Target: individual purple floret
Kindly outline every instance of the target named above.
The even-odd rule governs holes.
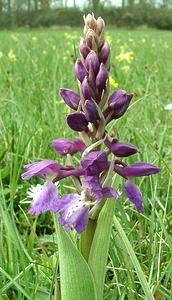
[[[51,144],[56,151],[66,159],[66,165],[62,165],[53,160],[46,160],[26,165],[23,167],[27,170],[22,176],[23,181],[35,176],[46,181],[43,185],[39,184],[29,190],[28,197],[32,199],[31,205],[29,213],[38,215],[49,210],[60,214],[59,221],[62,226],[67,230],[75,228],[78,233],[82,233],[85,229],[90,217],[98,218],[99,213],[107,198],[120,199],[121,197],[119,192],[111,186],[112,176],[120,176],[125,179],[124,190],[125,194],[135,206],[138,212],[143,212],[143,198],[141,192],[134,182],[135,177],[154,175],[162,170],[153,165],[146,162],[139,162],[129,165],[125,162],[119,159],[126,158],[134,154],[138,156],[139,151],[137,147],[127,142],[120,141],[116,128],[112,140],[108,128],[109,123],[120,118],[126,113],[134,94],[120,89],[114,91],[109,96],[110,47],[104,36],[105,25],[104,20],[100,17],[96,20],[93,14],[88,14],[84,19],[84,23],[83,38],[80,43],[79,48],[80,56],[76,61],[74,68],[79,92],[74,91],[67,88],[60,88],[60,94],[67,106],[71,108],[71,112],[67,116],[67,124],[76,136],[72,141],[65,138],[54,139]],[[59,196],[56,183],[70,176],[74,182],[74,193]],[[78,154],[76,160],[72,157],[76,153]]]
[[[82,152],[81,153],[87,148],[82,140],[83,139],[78,138],[73,141],[71,141],[65,138],[60,138],[62,139],[53,140],[51,143],[51,144],[57,152],[63,156],[66,156],[68,154],[72,155],[78,152]]]

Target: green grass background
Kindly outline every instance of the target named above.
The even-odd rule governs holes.
[[[73,70],[74,61],[78,54],[77,46],[82,32],[76,29],[57,29],[53,28],[28,31],[6,31],[0,32],[0,52],[4,53],[0,60],[0,132],[1,136],[0,151],[0,190],[1,194],[0,207],[0,299],[53,299],[55,273],[58,268],[58,256],[57,241],[54,231],[53,218],[50,213],[36,217],[27,215],[29,204],[25,194],[31,184],[40,182],[34,178],[29,182],[22,182],[21,177],[23,164],[44,159],[56,159],[61,163],[65,162],[49,145],[50,141],[59,137],[74,138],[74,133],[67,127],[65,119],[69,110],[59,96],[59,87],[66,87],[77,90],[77,86]],[[133,157],[125,160],[128,164],[137,161],[146,161],[162,167],[162,172],[157,175],[137,180],[143,194],[145,210],[144,214],[137,213],[133,205],[124,196],[121,202],[117,202],[115,213],[124,229],[136,254],[147,280],[154,295],[155,299],[172,299],[172,236],[172,192],[171,185],[172,147],[172,112],[164,109],[165,105],[172,102],[172,32],[151,30],[129,30],[108,28],[106,34],[112,38],[111,47],[112,51],[111,58],[112,65],[110,73],[122,89],[135,93],[135,97],[130,108],[124,117],[109,125],[110,132],[113,124],[119,128],[120,141],[128,141],[139,147],[140,153]],[[104,299],[146,299],[127,251],[114,226],[112,234],[104,293]],[[126,65],[125,60],[119,63],[115,58],[120,52],[121,45],[128,51],[134,52],[134,60],[130,65],[128,72],[124,72],[121,68]],[[69,192],[71,183],[69,179],[62,181],[60,188],[62,194]],[[16,57],[15,63],[10,61],[8,54],[11,49]],[[122,178],[119,187],[122,191]]]

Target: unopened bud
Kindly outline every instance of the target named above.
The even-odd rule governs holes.
[[[84,59],[85,59],[90,51],[90,50],[85,41],[85,40],[82,39],[80,43],[79,50],[80,48],[80,52]]]
[[[78,79],[81,83],[82,83],[82,82],[87,74],[86,70],[83,64],[80,59],[78,59],[75,64],[75,72]]]
[[[108,43],[106,42],[108,41],[105,41],[103,46],[100,52],[100,58],[99,56],[101,63],[102,61],[105,65],[106,64],[110,56],[110,48]]]
[[[86,34],[86,37],[85,38],[86,44],[88,47],[96,52],[97,52],[98,46],[98,41],[96,33],[91,29],[90,28]]]
[[[86,76],[82,83],[81,88],[83,96],[85,99],[90,99],[94,97],[94,92],[89,83],[88,84],[88,80],[87,76]]]
[[[95,17],[94,19],[94,14],[89,14],[85,17],[84,15],[84,24],[85,22],[84,30],[84,34],[86,34],[88,30],[89,29],[93,29],[95,32],[97,25],[97,23]]]

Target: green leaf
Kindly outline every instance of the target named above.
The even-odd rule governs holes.
[[[154,300],[154,297],[151,291],[144,274],[138,260],[132,247],[125,233],[116,216],[114,215],[113,219],[115,227],[119,235],[125,246],[126,250],[128,253],[132,263],[135,269],[141,285],[145,294],[147,300]]]
[[[104,281],[105,279],[106,268],[108,253],[110,240],[112,225],[114,210],[115,201],[114,199],[110,199],[105,202],[105,204],[100,213],[97,221],[97,225],[92,244],[90,251],[88,263],[95,279],[95,281],[97,292],[97,296],[98,300],[102,300],[103,298]]]
[[[97,300],[95,286],[93,276],[87,263],[78,250],[67,233],[66,233],[62,227],[58,225],[57,227],[58,241],[59,256],[60,270],[61,296],[62,300],[81,300],[79,299],[86,300]]]

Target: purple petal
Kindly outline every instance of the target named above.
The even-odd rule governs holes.
[[[97,108],[95,104],[92,100],[86,100],[85,103],[84,107],[85,106],[86,113],[85,111],[85,116],[88,122],[95,123],[96,123],[99,117],[98,115]]]
[[[67,230],[69,230],[72,226],[76,229],[78,233],[81,233],[85,228],[88,222],[88,217],[89,207],[82,203],[82,199],[80,195],[74,194],[64,195],[58,202],[59,204],[57,211],[56,209],[56,213],[60,212],[61,214],[59,221],[62,226],[67,225]]]
[[[87,56],[85,62],[86,69],[89,71],[90,67],[90,65],[92,65],[95,75],[97,75],[99,68],[99,62],[97,54],[92,50],[91,50],[89,54]]]
[[[107,188],[103,188],[103,196],[107,198],[115,197],[117,199],[121,199],[121,197],[119,193],[114,189],[109,187],[105,187]]]
[[[84,114],[79,112],[75,112],[70,114],[67,116],[67,122],[70,128],[76,131],[80,131],[78,132],[84,131],[86,130],[88,125],[88,121],[86,119]]]
[[[44,185],[37,185],[36,187],[32,187],[28,192],[28,196],[33,199],[32,204],[31,202],[31,207],[28,213],[31,214],[39,215],[41,213],[45,212],[49,210],[54,211],[58,202],[58,194],[57,187],[50,181],[46,181]]]
[[[129,166],[120,167],[115,165],[114,167],[114,171],[120,175],[126,178],[131,177],[135,177],[148,176],[154,174],[155,174],[161,171],[161,169],[151,164],[144,162],[140,162]]]
[[[110,143],[110,145],[108,147],[113,154],[114,154],[118,157],[127,157],[136,153],[140,151],[133,145],[128,143],[121,143],[117,141],[113,142],[115,143]]]
[[[97,175],[101,173],[101,172],[109,167],[109,162],[108,164],[106,152],[102,151],[92,151],[94,152],[90,152],[81,162],[82,167],[86,170],[86,175],[91,176]]]
[[[90,51],[89,47],[87,46],[85,41],[83,39],[80,44],[80,52],[84,59],[86,58]]]
[[[89,85],[87,76],[86,76],[83,81],[81,86],[82,92],[83,95],[85,99],[90,99],[94,97],[94,92],[90,85]]]
[[[128,107],[133,96],[133,94],[128,94],[124,91],[122,90],[117,90],[116,92],[111,95],[108,101],[108,109],[109,107],[112,113],[113,113],[111,119],[117,119],[121,117],[126,111]]]
[[[142,204],[143,200],[142,195],[139,189],[133,182],[129,181],[124,184],[124,190],[126,195],[130,200],[130,201],[134,203],[138,211],[139,212],[143,212],[144,210],[144,208]]]
[[[82,189],[85,190],[86,196],[89,200],[89,201],[93,201],[101,202],[104,196],[103,194],[103,190],[100,184],[99,180],[97,176],[85,176],[84,179],[83,186],[82,184]]]
[[[60,94],[63,99],[67,105],[71,108],[75,110],[77,110],[80,100],[80,95],[73,91],[69,89],[63,88],[60,89]]]
[[[86,172],[85,171],[83,168],[72,168],[68,170],[63,170],[59,171],[59,172],[53,181],[55,182],[64,179],[62,178],[66,178],[72,176],[78,177],[83,176],[84,176]]]
[[[110,48],[108,43],[106,42],[108,41],[105,41],[103,46],[100,52],[100,61],[105,64],[107,61],[109,57],[110,53]]]
[[[104,64],[102,63],[101,63],[99,71],[96,78],[96,87],[97,85],[98,89],[103,90],[105,86],[106,81],[108,77],[108,72]]]
[[[82,82],[87,74],[86,70],[83,64],[80,59],[78,59],[75,64],[75,72],[78,79],[81,83],[82,83]]]
[[[86,147],[82,140],[80,139],[79,138],[73,141],[71,141],[65,138],[60,138],[62,139],[53,140],[51,143],[51,144],[55,149],[57,152],[63,156],[67,155],[68,154],[72,155],[76,153],[76,152],[80,152],[82,153],[85,149]]]
[[[62,166],[55,161],[51,160],[43,160],[45,161],[31,163],[24,166],[25,169],[28,169],[28,171],[22,174],[22,178],[23,180],[27,180],[31,178],[32,176],[36,176],[42,178],[43,178],[47,175],[50,176],[57,173],[61,168]]]

